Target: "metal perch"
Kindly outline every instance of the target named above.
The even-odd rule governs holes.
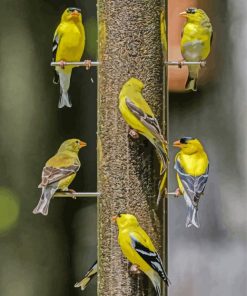
[[[87,67],[88,65],[88,63],[84,61],[82,62],[64,62],[64,66],[70,66],[68,65],[79,66],[77,67],[82,66]],[[97,67],[100,63],[101,62],[96,61],[92,61],[90,65],[93,66]],[[51,64],[49,65],[54,66],[60,66],[60,63],[58,62],[51,62]]]
[[[190,65],[201,65],[201,67],[207,66],[206,65],[206,61],[193,62],[181,61],[165,61],[164,64],[168,66],[176,66],[180,67]],[[64,62],[64,66],[68,66],[71,65],[81,67],[79,66],[84,66],[84,67],[88,66],[88,63],[84,61],[82,62]],[[91,64],[91,66],[95,66],[96,67],[100,65],[100,62],[98,61],[92,61]],[[60,63],[58,62],[51,62],[50,66],[60,66]]]
[[[190,65],[200,65],[202,67],[206,66],[206,61],[193,62],[181,61],[165,61],[164,64],[168,66],[176,66],[180,67]]]
[[[100,195],[100,193],[98,192],[77,192],[73,193],[69,192],[56,192],[54,196],[55,197],[69,197],[73,198],[84,197],[99,197]]]

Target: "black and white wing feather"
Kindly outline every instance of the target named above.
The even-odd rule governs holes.
[[[191,200],[192,204],[196,207],[198,207],[199,200],[201,195],[203,194],[208,178],[209,166],[208,167],[205,173],[199,176],[192,176],[186,173],[185,172],[177,158],[175,164],[174,168],[177,172],[183,185],[184,189],[188,195]]]
[[[56,56],[59,43],[59,38],[58,34],[55,33],[54,40],[53,38],[52,51],[52,61],[55,62],[56,60]],[[53,83],[56,84],[60,83],[59,82],[59,76],[56,71],[55,69],[54,74]]]
[[[161,129],[157,120],[157,119],[145,113],[138,107],[127,97],[126,98],[126,104],[129,109],[138,120],[153,134],[155,138],[162,142],[166,142],[165,141],[162,135]]]
[[[165,283],[169,286],[170,281],[169,280],[163,267],[161,258],[157,252],[153,252],[151,251],[137,240],[135,237],[134,233],[130,235],[132,248],[135,249],[135,250],[139,255],[145,261],[157,272]]]

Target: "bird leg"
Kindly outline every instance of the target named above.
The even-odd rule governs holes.
[[[65,66],[66,62],[62,60],[63,61],[60,61],[58,62],[60,67],[63,69],[65,68]]]
[[[182,196],[182,193],[178,187],[175,191],[175,193],[174,197],[178,198],[181,194]]]
[[[138,132],[133,129],[130,128],[129,131],[129,135],[134,139],[138,139],[139,137],[139,136]]]
[[[134,264],[132,265],[131,265],[130,269],[130,273],[133,274],[140,274],[141,272],[139,268],[140,267]]]
[[[91,68],[92,62],[91,60],[86,60],[84,61],[86,69],[87,70],[89,70]]]
[[[76,191],[72,189],[66,188],[67,189],[62,191],[64,192],[67,192],[72,194],[72,197],[74,199],[76,199],[76,196],[73,195],[73,193],[76,193]]]
[[[184,59],[179,61],[178,62],[178,68],[182,69],[180,68],[182,68],[182,64],[185,60]]]

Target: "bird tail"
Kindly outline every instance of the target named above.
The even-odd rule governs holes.
[[[157,296],[161,296],[162,295],[161,292],[161,280],[159,275],[156,271],[152,270],[151,270],[147,272],[146,273],[146,274],[150,279],[151,280],[153,285],[156,292],[156,294]],[[167,276],[165,276],[167,277],[163,279],[167,286],[169,286],[170,282]]]
[[[67,73],[66,73],[63,71],[59,71],[60,90],[60,98],[58,106],[58,108],[62,108],[65,106],[71,108],[69,107],[73,107],[72,106],[71,102],[69,98],[68,92],[70,84],[71,72]]]
[[[39,201],[38,204],[33,211],[33,214],[37,214],[39,213],[46,216],[48,215],[48,213],[50,201],[52,197],[56,191],[56,189],[55,188],[47,187],[46,188],[42,188],[42,193]]]
[[[163,175],[167,168],[169,159],[168,158],[167,144],[165,142],[161,142],[155,141],[154,144],[155,147],[160,160],[160,175]]]
[[[186,226],[188,228],[192,226],[192,225],[196,227],[197,228],[201,227],[200,226],[198,214],[198,205],[194,205],[191,201],[189,197],[185,191],[184,195],[186,202],[188,210],[187,209]]]
[[[188,66],[189,72],[188,78],[186,82],[185,89],[191,91],[197,91],[197,83],[200,67],[200,65],[190,65]]]
[[[165,171],[161,177],[159,183],[159,189],[157,201],[156,204],[158,208],[160,201],[164,194],[166,186],[167,176],[167,171]]]
[[[197,228],[199,228],[200,227],[198,213],[198,208],[193,206],[193,205],[189,207],[188,206],[188,211],[186,219],[186,227],[191,227],[193,225]]]
[[[97,261],[90,267],[89,271],[86,274],[81,281],[75,284],[74,287],[79,287],[82,289],[80,290],[85,290],[85,289],[89,283],[94,277],[97,273]]]
[[[155,142],[154,144],[156,148],[156,150],[160,160],[160,174],[159,191],[157,201],[157,207],[159,204],[160,200],[164,194],[167,177],[167,168],[169,160],[168,157],[167,144],[164,142]]]

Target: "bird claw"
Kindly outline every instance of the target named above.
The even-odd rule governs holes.
[[[178,68],[182,69],[180,68],[182,68],[182,64],[184,61],[185,60],[181,60],[179,61],[178,62]]]
[[[92,61],[90,60],[86,60],[84,61],[86,69],[87,70],[89,70],[90,69],[92,65]]]
[[[64,61],[60,61],[58,62],[60,67],[63,69],[65,68],[65,66],[66,62]]]
[[[133,129],[130,129],[129,131],[129,135],[134,139],[138,139],[139,138],[139,134]]]
[[[134,264],[132,265],[131,265],[130,269],[130,273],[135,274],[140,274],[141,272],[138,266]]]
[[[181,194],[182,196],[182,193],[178,187],[175,191],[174,197],[178,198]]]
[[[72,199],[76,199],[76,196],[73,195],[73,193],[76,193],[76,191],[72,189],[67,189],[67,193],[68,192],[72,194],[72,197],[71,195]]]

